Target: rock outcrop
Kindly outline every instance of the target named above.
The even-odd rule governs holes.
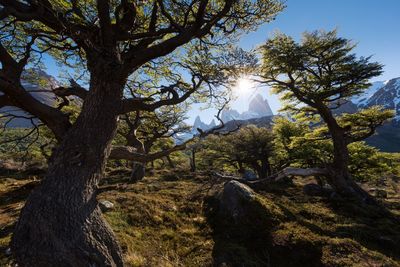
[[[222,192],[219,198],[220,204],[219,208],[221,215],[231,217],[236,223],[247,216],[249,202],[254,201],[256,197],[256,195],[253,190],[249,187],[237,181],[232,180],[226,183]]]

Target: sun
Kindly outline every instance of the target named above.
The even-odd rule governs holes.
[[[242,76],[244,77],[239,77],[234,87],[232,88],[234,93],[239,96],[246,95],[250,94],[253,88],[254,90],[255,86],[255,85],[253,81],[247,76]]]

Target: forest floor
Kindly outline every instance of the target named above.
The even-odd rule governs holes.
[[[254,225],[245,224],[232,227],[228,222],[221,223],[213,217],[214,194],[223,187],[223,181],[219,181],[204,174],[193,174],[183,171],[160,170],[147,177],[142,181],[132,185],[127,183],[128,172],[122,171],[114,171],[109,173],[100,188],[99,200],[108,200],[114,204],[114,208],[104,213],[120,242],[127,266],[213,266],[222,255],[228,260],[226,266],[400,266],[400,224],[398,219],[400,215],[400,195],[396,193],[396,186],[387,185],[388,198],[379,200],[391,217],[383,216],[382,208],[350,204],[348,200],[329,200],[324,198],[306,196],[302,190],[303,180],[295,180],[293,184],[272,184],[256,189],[261,204],[260,217],[267,217],[266,221],[254,221]],[[28,194],[39,182],[38,177],[18,174],[0,175],[0,266],[8,266],[10,261],[9,244],[13,227]]]

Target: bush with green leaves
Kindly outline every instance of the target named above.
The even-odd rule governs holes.
[[[295,121],[280,117],[274,120],[273,131],[275,138],[274,140],[276,149],[275,153],[277,162],[282,162],[281,167],[286,166],[290,166],[306,168],[313,167],[319,167],[323,168],[330,165],[333,160],[333,145],[331,140],[324,134],[326,130],[324,126],[312,126],[304,120]],[[370,146],[364,141],[350,143],[348,147],[350,156],[349,165],[349,172],[356,181],[365,182],[372,182],[386,176],[399,174],[400,162],[398,154],[392,153],[385,153],[374,147]],[[340,118],[352,116],[349,114],[345,114]]]
[[[272,173],[273,169],[272,163],[271,161],[274,154],[273,134],[272,134],[270,129],[257,127],[253,125],[249,125],[240,129],[236,132],[225,136],[210,136],[203,145],[205,149],[202,156],[205,167],[211,162],[213,162],[214,166],[218,164],[223,167],[234,168],[241,174],[247,166],[256,172],[260,178],[265,178]]]

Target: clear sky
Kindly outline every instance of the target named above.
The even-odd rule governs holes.
[[[320,29],[330,30],[338,28],[338,35],[351,39],[357,43],[356,53],[360,56],[373,56],[372,60],[377,61],[385,65],[383,75],[374,80],[385,80],[397,77],[400,77],[400,0],[286,0],[287,8],[280,13],[276,20],[259,28],[259,30],[248,34],[243,37],[240,44],[243,48],[248,49],[254,48],[261,44],[276,31],[279,31],[292,36],[299,40],[303,31],[312,31]],[[263,96],[267,98],[274,113],[279,109],[280,105],[278,98],[274,95],[270,95],[267,88],[251,89],[251,92],[242,94],[236,102],[232,104],[232,107],[240,111],[246,110],[248,105],[249,98],[256,93],[260,92]],[[200,115],[201,119],[207,122],[211,120],[216,111],[211,109],[203,111],[195,109],[189,113],[190,117],[189,122],[193,122],[195,115]]]

